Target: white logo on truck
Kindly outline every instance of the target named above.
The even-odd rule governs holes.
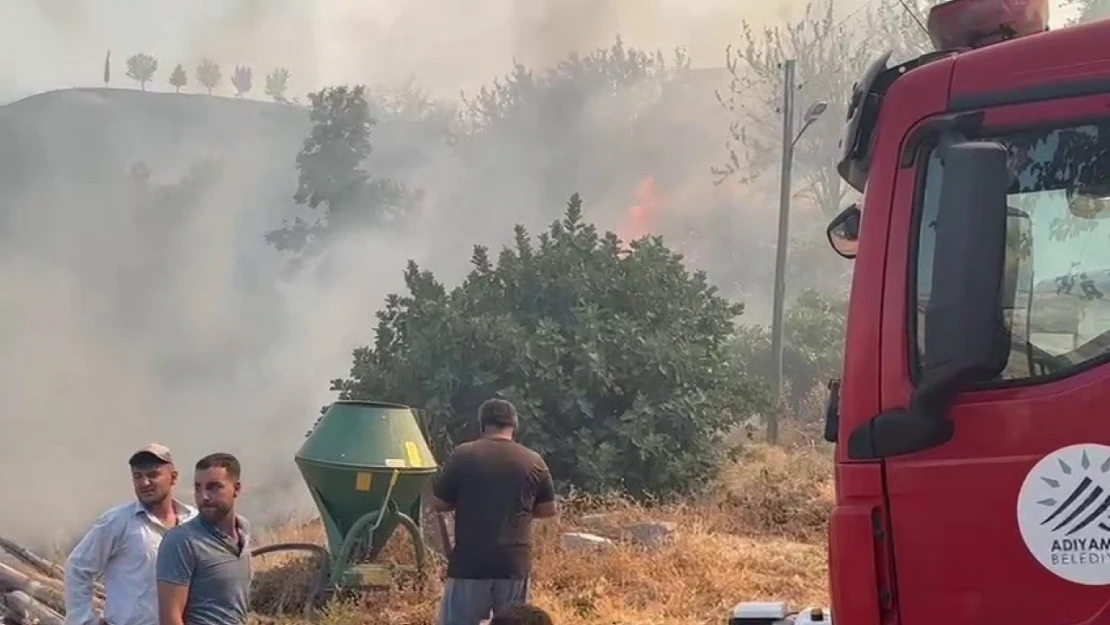
[[[1033,466],[1022,485],[1017,502],[1018,523],[1021,535],[1032,555],[1053,574],[1074,583],[1091,586],[1110,585],[1110,446],[1098,444],[1078,444],[1059,449],[1043,458]]]

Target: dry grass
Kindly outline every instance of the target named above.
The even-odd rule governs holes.
[[[568,501],[559,520],[540,522],[536,534],[533,602],[549,611],[559,625],[676,624],[719,623],[739,600],[785,600],[797,606],[826,604],[827,574],[824,528],[832,497],[829,447],[812,442],[812,433],[784,426],[782,448],[750,443],[736,461],[723,471],[711,495],[678,505],[645,507],[619,501]],[[423,589],[406,582],[392,590],[371,592],[357,599],[327,606],[322,619],[327,625],[434,624],[442,588],[443,562],[436,555],[435,573]],[[562,532],[583,531],[582,514],[600,510],[619,522],[663,520],[677,523],[677,539],[667,546],[651,549],[620,543],[602,554],[564,551],[559,540]],[[274,615],[281,612],[297,614],[310,580],[311,559],[276,555],[260,558],[253,602],[259,612]],[[324,542],[321,528],[315,523],[283,528],[262,541]],[[399,531],[392,539],[385,557],[396,562],[413,562],[408,537]],[[291,625],[296,618],[281,619]]]

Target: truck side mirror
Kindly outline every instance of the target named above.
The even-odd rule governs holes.
[[[826,230],[826,236],[831,247],[840,256],[847,259],[854,259],[857,253],[861,213],[857,203],[853,203],[831,220]]]
[[[1008,211],[1006,199],[1010,181],[1007,150],[999,143],[978,141],[948,144],[940,149],[944,170],[939,199],[931,291],[925,311],[924,352],[922,356],[921,379],[914,401],[944,389],[953,394],[967,385],[992,379],[1004,369],[1008,358],[1010,342],[1004,322],[1002,297],[1006,275],[1006,231]]]

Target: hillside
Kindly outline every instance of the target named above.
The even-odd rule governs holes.
[[[264,224],[274,223],[273,208],[285,206],[286,215],[292,207],[291,196],[296,180],[293,160],[309,127],[306,113],[302,109],[256,101],[193,95],[154,93],[123,89],[75,89],[43,93],[0,107],[0,213],[11,220],[13,211],[28,202],[40,205],[42,197],[56,197],[60,189],[77,189],[92,194],[108,180],[123,176],[131,166],[144,161],[156,181],[174,181],[204,158],[222,157],[236,165],[238,179],[250,184],[240,189],[243,239],[250,231],[256,245]],[[56,210],[61,214],[69,207],[59,203]]]

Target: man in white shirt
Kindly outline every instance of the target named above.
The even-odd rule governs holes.
[[[136,501],[114,507],[102,514],[70,554],[65,565],[65,589],[66,625],[158,625],[158,603],[155,570],[158,549],[165,531],[196,516],[197,510],[175,499],[172,494],[178,477],[169,448],[152,442],[133,454],[129,460]],[[95,613],[93,602],[95,580],[104,578],[106,601],[103,619]]]

